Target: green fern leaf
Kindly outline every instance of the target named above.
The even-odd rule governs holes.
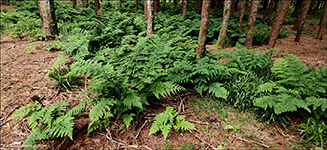
[[[218,98],[222,98],[226,99],[227,97],[227,91],[223,86],[222,88],[223,84],[217,82],[215,83],[210,83],[209,86],[208,90],[209,94],[213,94],[214,96]]]
[[[125,114],[121,117],[123,117],[123,121],[126,126],[127,130],[129,126],[131,121],[133,120],[133,116],[135,116],[135,114],[131,113],[129,114]]]
[[[134,107],[143,108],[143,106],[141,102],[141,99],[138,94],[137,94],[133,92],[129,93],[126,97],[125,99],[124,97],[123,103],[125,106],[129,108]]]
[[[326,111],[327,107],[327,99],[325,98],[307,97],[309,98],[306,98],[306,101],[309,106],[312,105],[313,105],[313,110],[317,110],[318,107],[321,107],[321,111],[324,112]]]

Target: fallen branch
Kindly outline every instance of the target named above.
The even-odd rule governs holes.
[[[128,148],[145,148],[151,150],[153,150],[147,146],[143,146],[133,145],[128,145],[114,140],[105,134],[101,133],[99,133],[103,135],[113,142],[117,144],[122,145]]]
[[[139,130],[135,137],[136,140],[137,138],[142,130],[142,129],[146,124],[148,121],[149,120],[146,120]]]
[[[254,141],[252,140],[253,143],[260,145],[268,149],[270,148],[270,147],[266,145],[259,142]],[[235,138],[246,142],[250,142],[250,140],[244,139],[239,137]]]
[[[203,142],[213,149],[218,149],[216,148],[209,143],[204,140],[197,135],[195,134],[190,130],[188,130],[188,131],[201,141]]]

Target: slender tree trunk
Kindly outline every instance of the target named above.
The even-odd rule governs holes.
[[[138,6],[138,0],[135,0],[136,5],[135,6],[135,12],[137,12]]]
[[[234,11],[238,11],[238,4],[240,0],[235,0],[233,8]]]
[[[279,0],[279,5],[278,9],[275,14],[275,16],[272,27],[271,26],[271,31],[268,39],[269,43],[268,44],[268,49],[270,49],[274,47],[280,30],[282,26],[282,23],[285,17],[287,11],[290,5],[291,1],[286,1],[281,0],[280,2]]]
[[[122,5],[122,0],[119,0],[119,9],[121,9]]]
[[[299,25],[297,29],[297,33],[294,41],[296,42],[300,42],[300,39],[304,23],[308,12],[310,7],[311,1],[306,1],[305,2],[304,1],[305,5],[303,13],[302,11],[298,19],[300,20],[300,21]]]
[[[95,11],[97,19],[100,19],[98,12],[100,8],[99,0],[94,0],[95,7]]]
[[[297,2],[296,2],[294,10],[292,14],[292,17],[297,17],[299,13],[300,9],[302,5],[302,1],[304,0],[297,0]]]
[[[173,0],[173,6],[177,5],[177,1],[175,0]]]
[[[154,28],[154,24],[153,26],[154,20],[154,0],[148,0],[147,3],[147,16],[148,20],[147,25],[147,37],[153,34]]]
[[[82,3],[83,7],[87,8],[88,2],[88,0],[82,0]]]
[[[239,23],[239,30],[242,31],[243,23],[243,19],[246,5],[247,1],[248,0],[242,0],[241,10],[240,14]]]
[[[209,11],[211,0],[203,0],[203,4],[201,15],[201,23],[199,35],[198,44],[197,54],[196,57],[197,61],[204,57],[206,43],[206,39],[209,26]]]
[[[188,10],[188,0],[183,0],[183,14],[182,15],[184,16]]]
[[[320,27],[318,31],[317,37],[315,38],[322,40],[323,38],[324,32],[326,35],[326,31],[327,15],[327,3],[325,3],[323,14],[322,14],[320,22]]]
[[[250,15],[248,19],[248,28],[245,41],[245,45],[243,46],[252,46],[253,41],[254,29],[257,13],[258,12],[259,0],[252,0],[251,6],[251,10],[249,15]]]
[[[149,0],[144,0],[144,21],[148,20],[147,19],[147,12],[148,14],[147,9],[147,1]]]
[[[77,1],[76,0],[72,0],[73,4],[73,7],[76,7]]]
[[[262,3],[263,7],[260,9],[266,11],[267,9],[268,4],[269,0],[263,0],[263,5]]]
[[[218,6],[219,0],[215,0],[215,4],[214,9],[216,11],[218,11]]]
[[[271,1],[267,10],[266,12],[265,10],[264,17],[265,19],[267,16],[272,14],[272,12],[275,2],[275,0],[271,0]]]
[[[41,20],[42,24],[42,31],[44,31],[46,36],[46,39],[52,39],[56,37],[54,36],[58,34],[57,20],[56,22],[55,18],[55,13],[54,4],[54,0],[38,0],[39,10]]]
[[[295,30],[297,30],[301,22],[301,17],[300,19],[301,13],[305,11],[305,3],[306,5],[305,1],[301,1],[303,2],[300,4],[302,4],[300,8],[300,10],[297,17],[293,27],[292,29]]]
[[[159,12],[160,8],[160,1],[158,0],[154,0],[154,12],[157,13]]]
[[[195,1],[196,13],[199,14],[201,13],[201,8],[202,0],[197,0]]]
[[[227,31],[229,23],[231,10],[232,4],[232,0],[225,0],[224,5],[223,18],[221,28],[220,30],[218,39],[216,45],[215,43],[215,48],[220,49],[224,47],[224,43],[227,35]]]
[[[234,6],[235,2],[235,0],[231,0],[231,5],[230,14],[230,18],[233,17],[233,14],[235,10],[234,9],[235,4]]]

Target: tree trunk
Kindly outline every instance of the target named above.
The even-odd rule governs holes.
[[[160,4],[159,0],[154,0],[154,12],[157,13],[158,13],[160,8]]]
[[[173,0],[173,6],[177,5],[177,1],[175,0]]]
[[[298,16],[300,9],[302,5],[302,0],[297,0],[297,2],[296,2],[294,10],[292,14],[292,17],[294,17]]]
[[[243,46],[252,46],[253,41],[254,29],[256,18],[256,17],[258,10],[259,0],[252,0],[251,7],[251,9],[248,20],[248,28],[245,41],[245,45]]]
[[[119,9],[121,9],[122,5],[122,0],[119,0]]]
[[[144,21],[148,20],[147,19],[147,12],[148,14],[147,9],[147,0],[144,0]]]
[[[154,24],[153,26],[154,20],[154,0],[147,0],[147,16],[148,20],[147,25],[147,37],[153,34],[154,28]]]
[[[234,0],[225,0],[224,5],[223,18],[221,28],[220,30],[218,39],[216,45],[215,43],[215,48],[220,49],[224,47],[224,43],[226,38],[228,26],[229,24],[230,16],[232,4],[233,3],[232,1]]]
[[[244,14],[247,1],[248,0],[242,0],[241,10],[240,14],[239,23],[239,30],[242,31],[243,21]]]
[[[88,2],[88,0],[82,0],[82,3],[83,7],[87,8]]]
[[[206,39],[209,26],[209,11],[211,0],[203,0],[203,4],[201,15],[201,23],[199,35],[198,44],[197,54],[196,57],[197,61],[204,57],[206,43]]]
[[[135,7],[135,12],[137,12],[138,6],[138,0],[135,0],[135,4],[136,2]]]
[[[202,0],[197,0],[195,1],[196,13],[199,14],[201,13],[201,8]]]
[[[215,4],[214,9],[216,11],[218,11],[218,6],[219,0],[215,0]]]
[[[269,0],[263,0],[263,5],[262,3],[263,7],[260,9],[266,11],[267,9],[268,4]]]
[[[267,10],[265,11],[263,19],[264,17],[264,20],[267,16],[272,14],[272,12],[275,2],[275,0],[271,0],[269,4],[269,6]]]
[[[293,27],[292,29],[295,30],[297,30],[301,22],[301,17],[300,19],[301,13],[305,11],[305,3],[306,5],[305,1],[301,1],[303,2],[300,4],[302,4],[300,8],[300,10],[297,17]]]
[[[99,19],[100,19],[98,12],[100,8],[99,0],[94,0],[95,8],[96,18]]]
[[[46,36],[46,39],[52,39],[56,37],[54,36],[58,34],[57,20],[56,22],[55,18],[55,13],[54,4],[54,0],[38,0],[39,10],[41,20],[42,24],[42,31],[44,31]]]
[[[76,0],[72,0],[73,4],[73,7],[76,7],[77,1]]]
[[[238,11],[238,4],[240,0],[235,0],[233,8],[234,11]]]
[[[183,0],[183,14],[182,15],[184,16],[188,10],[188,0]]]
[[[322,14],[320,22],[320,29],[319,27],[318,33],[316,38],[322,40],[323,38],[324,33],[326,33],[326,29],[327,17],[327,3],[325,3],[323,14]]]
[[[291,1],[285,1],[281,0],[280,2],[279,0],[279,7],[275,14],[275,15],[272,27],[271,26],[271,31],[268,39],[269,43],[268,44],[268,49],[270,49],[274,47],[280,30],[282,26],[282,23],[285,17],[287,11],[290,5]]]
[[[230,18],[233,17],[233,14],[235,10],[234,9],[235,4],[234,6],[235,0],[231,0],[231,4],[230,13]]]
[[[295,38],[295,42],[299,42],[300,40],[301,35],[304,23],[308,12],[310,8],[311,1],[305,1],[304,4],[305,2],[304,6],[305,5],[304,9],[299,16],[298,20],[300,20],[300,22],[297,29],[297,33]]]

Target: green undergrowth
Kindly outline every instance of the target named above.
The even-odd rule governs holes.
[[[326,93],[327,85],[327,66],[317,71],[307,67],[295,55],[285,54],[285,58],[271,59],[271,55],[276,49],[269,50],[259,53],[255,49],[249,50],[237,43],[242,43],[246,29],[239,31],[237,25],[237,13],[231,20],[226,45],[236,45],[233,50],[223,50],[218,54],[207,52],[200,61],[196,61],[197,38],[200,24],[200,16],[191,11],[184,17],[179,14],[171,16],[161,12],[157,14],[154,27],[155,31],[153,35],[146,37],[146,25],[142,11],[133,14],[131,5],[132,1],[127,1],[122,9],[118,9],[116,2],[102,2],[101,20],[96,20],[92,7],[72,9],[58,9],[59,27],[60,33],[57,37],[58,41],[55,46],[63,50],[48,74],[52,78],[58,81],[58,86],[65,90],[72,90],[77,87],[80,78],[88,78],[88,86],[78,97],[83,100],[71,109],[67,109],[67,100],[47,107],[39,103],[30,104],[19,109],[12,117],[29,118],[29,125],[33,132],[24,143],[28,145],[33,144],[40,140],[67,136],[72,139],[73,125],[79,114],[88,114],[90,121],[88,128],[88,133],[98,129],[105,129],[114,118],[122,117],[127,129],[134,116],[144,110],[146,105],[165,97],[190,90],[195,91],[202,97],[210,95],[240,110],[253,111],[259,119],[273,123],[282,123],[286,128],[293,114],[300,112],[305,116],[313,117],[317,122],[326,119],[327,97]],[[266,24],[257,24],[255,35],[254,42],[264,44],[270,30]],[[212,17],[208,34],[208,40],[218,37],[221,18]],[[70,56],[75,61],[69,66],[65,66]],[[224,64],[219,63],[220,60],[231,60]],[[312,133],[305,130],[306,136]],[[321,143],[327,142],[324,138]],[[218,15],[219,11],[212,13]],[[6,13],[1,12],[1,16]],[[121,10],[121,12],[112,10]]]

